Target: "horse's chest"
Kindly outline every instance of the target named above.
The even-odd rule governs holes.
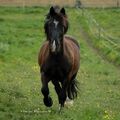
[[[57,79],[61,80],[65,78],[69,72],[70,67],[68,63],[64,60],[58,61],[54,61],[54,60],[49,63],[51,64],[47,64],[46,69],[46,75],[51,79]]]
[[[64,77],[65,75],[66,77],[67,71],[63,66],[59,64],[60,65],[57,64],[55,65],[53,65],[49,66],[49,67],[47,71],[47,73],[51,79],[63,79]]]

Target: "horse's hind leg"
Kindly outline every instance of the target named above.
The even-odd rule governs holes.
[[[69,83],[67,91],[68,97],[69,98],[72,100],[77,97],[78,87],[78,82],[76,78],[77,73],[73,75]]]
[[[49,90],[48,85],[49,79],[48,81],[47,76],[46,78],[43,72],[41,75],[42,86],[41,91],[44,97],[43,102],[44,100],[44,104],[48,107],[51,107],[53,103],[51,97],[49,95]]]

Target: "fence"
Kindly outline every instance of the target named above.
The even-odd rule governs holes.
[[[86,13],[84,13],[86,16],[89,27],[91,31],[91,32],[95,34],[95,36],[97,36],[99,40],[103,38],[104,39],[108,41],[112,44],[116,46],[119,45],[116,43],[119,43],[120,44],[119,38],[116,37],[116,38],[110,35],[106,32],[107,31],[103,29],[99,24],[98,22],[97,24],[97,22],[92,15],[91,13],[90,15],[90,11],[89,13],[87,9],[86,12]],[[85,12],[85,10],[83,11]]]
[[[67,1],[63,0],[0,0],[0,6],[45,6],[57,4],[58,5],[64,6],[68,6],[73,7],[77,5],[81,6],[81,5],[85,7],[120,7],[120,0],[65,0]]]
[[[101,40],[106,41],[110,44],[112,45],[110,46],[114,46],[112,48],[106,44],[105,45],[105,41],[104,44],[107,48],[117,50],[119,54],[119,58],[120,56],[120,38],[118,37],[114,37],[111,35],[102,27],[100,25],[95,19],[93,15],[89,12],[89,9],[85,9],[83,6],[80,10],[77,6],[78,9],[77,10],[80,15],[82,14],[82,16],[84,16],[87,22],[87,24],[89,28],[90,32],[94,37],[95,38],[97,39],[95,40]]]

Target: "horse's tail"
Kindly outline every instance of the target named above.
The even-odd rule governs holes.
[[[73,76],[71,80],[70,81],[69,86],[68,84],[67,94],[70,99],[73,99],[77,97],[78,89],[78,82],[76,78],[75,79],[76,76],[77,75]]]

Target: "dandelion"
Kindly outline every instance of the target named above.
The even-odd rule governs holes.
[[[107,120],[111,119],[110,118],[108,114],[106,114],[106,116],[105,114],[103,118]]]
[[[36,72],[40,69],[39,68],[38,65],[35,65],[31,68]]]
[[[112,120],[113,118],[112,119],[111,111],[109,111],[105,110],[104,113],[103,119],[106,120]]]

